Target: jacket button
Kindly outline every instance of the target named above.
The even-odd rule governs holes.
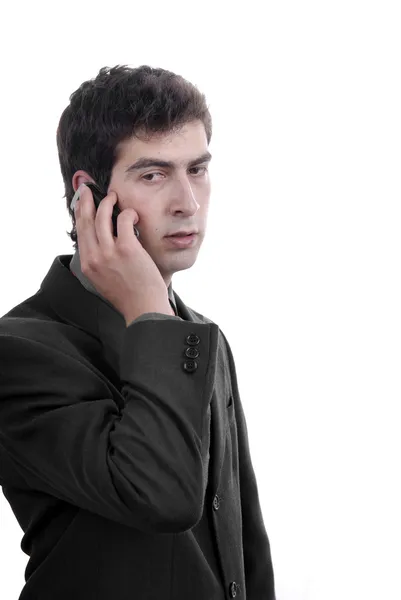
[[[186,343],[191,346],[194,346],[199,344],[200,342],[200,338],[195,334],[191,334],[186,337]]]
[[[220,498],[216,495],[215,494],[213,501],[213,507],[216,512],[220,507]]]
[[[230,595],[231,598],[235,598],[239,592],[239,588],[238,584],[235,583],[237,582],[232,582],[229,587],[229,591]]]
[[[197,362],[192,360],[187,360],[183,365],[184,370],[189,373],[190,373],[194,372],[197,368],[198,366]]]
[[[193,347],[188,347],[185,351],[185,355],[190,358],[196,358],[199,356],[199,352],[197,348]]]

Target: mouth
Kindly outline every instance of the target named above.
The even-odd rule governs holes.
[[[196,231],[195,233],[191,233],[187,235],[179,234],[172,235],[168,236],[165,236],[167,240],[168,240],[174,245],[178,247],[185,247],[189,246],[194,243],[195,240],[197,236],[197,235]]]
[[[167,236],[165,237],[184,237],[199,233],[195,230],[181,230]]]

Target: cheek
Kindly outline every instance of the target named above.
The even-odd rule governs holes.
[[[209,198],[205,199],[203,200],[205,201],[198,203],[200,204],[199,213],[202,215],[206,216],[208,212],[209,208]]]
[[[142,228],[143,237],[150,241],[159,238],[165,233],[163,227],[163,222],[162,218],[158,215],[154,214],[149,214],[145,212],[138,210],[137,212],[139,217],[138,226],[139,232]]]
[[[211,192],[210,185],[208,185],[207,188],[201,196],[201,198],[200,203],[206,206],[208,206],[210,201]]]

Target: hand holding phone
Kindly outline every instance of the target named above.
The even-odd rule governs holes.
[[[75,200],[75,219],[82,272],[102,295],[124,316],[127,326],[143,313],[158,312],[169,315],[175,315],[169,302],[167,286],[157,266],[139,241],[137,236],[132,234],[133,222],[138,216],[132,207],[116,212],[117,194],[111,191],[97,204],[90,185],[82,186],[79,200]],[[111,228],[110,224],[113,214],[116,222]]]
[[[84,184],[91,189],[94,203],[97,210],[103,198],[107,196],[107,192],[104,193],[98,185],[93,182],[88,182]],[[117,218],[121,211],[116,203],[113,208],[112,217],[113,233],[114,237],[117,237]],[[79,197],[79,188],[75,194],[72,200],[71,205],[71,209],[74,209],[75,204]],[[137,238],[139,238],[139,233],[138,229],[134,225],[134,232]]]

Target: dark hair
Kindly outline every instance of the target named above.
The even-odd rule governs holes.
[[[65,197],[68,210],[73,222],[73,229],[67,233],[77,249],[77,237],[74,212],[70,207],[74,192],[72,181],[73,174],[78,170],[85,170],[101,188],[107,190],[111,177],[112,169],[119,156],[117,145],[134,136],[142,139],[158,133],[162,134],[178,130],[182,125],[195,120],[200,120],[204,123],[208,144],[212,134],[212,122],[205,97],[197,87],[182,77],[170,71],[145,65],[133,69],[125,65],[118,65],[112,68],[102,67],[95,78],[84,82],[69,98],[70,102],[63,112],[57,130],[57,143],[60,166],[65,188]]]

